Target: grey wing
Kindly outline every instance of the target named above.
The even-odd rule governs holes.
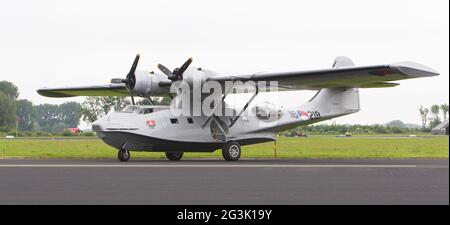
[[[367,88],[388,87],[399,85],[390,81],[394,81],[415,78],[437,76],[439,73],[428,67],[412,62],[402,62],[394,64],[370,66],[336,68],[320,70],[273,73],[260,73],[252,75],[232,76],[219,76],[207,79],[221,82],[228,81],[277,81],[278,88],[292,90],[316,90],[324,88],[349,87]]]
[[[40,95],[48,97],[64,97],[87,96],[130,96],[131,93],[127,90],[124,84],[110,84],[108,85],[82,86],[76,87],[72,87],[50,88],[43,88],[36,90]]]

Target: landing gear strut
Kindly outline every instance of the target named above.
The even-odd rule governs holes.
[[[130,159],[130,155],[129,151],[121,148],[120,150],[119,148],[118,155],[118,159],[123,162],[125,162],[129,160]]]
[[[234,141],[229,141],[223,146],[222,151],[223,158],[227,161],[235,161],[239,160],[241,153],[241,149],[239,143],[238,143]]]
[[[181,159],[183,155],[183,152],[167,152],[165,153],[167,158],[168,159],[172,161],[177,161]]]

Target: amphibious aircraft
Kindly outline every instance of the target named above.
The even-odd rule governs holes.
[[[96,96],[129,96],[133,104],[126,107],[121,112],[110,112],[92,124],[92,128],[105,143],[118,149],[118,160],[127,162],[130,158],[130,151],[146,151],[165,152],[168,160],[180,160],[185,152],[212,152],[221,148],[223,157],[227,161],[237,161],[241,155],[241,146],[276,140],[276,133],[299,126],[306,125],[354,113],[360,111],[359,88],[381,88],[398,86],[393,81],[415,78],[438,76],[438,72],[425,66],[411,62],[405,62],[368,66],[356,66],[348,57],[336,57],[331,69],[285,72],[264,72],[252,74],[239,74],[225,75],[210,70],[192,66],[192,58],[188,59],[182,66],[172,71],[159,63],[157,67],[162,72],[137,71],[139,53],[135,58],[131,68],[125,78],[114,78],[106,85],[53,88],[43,88],[36,90],[40,95],[51,97]],[[316,90],[314,97],[304,104],[297,104],[294,98],[291,105],[280,105],[275,101],[254,102],[255,98],[265,91],[266,97],[274,91]],[[170,106],[147,105],[145,106],[135,105],[134,97],[152,98],[168,95],[173,99]],[[226,99],[244,89],[247,97],[242,104],[232,105]],[[195,110],[203,107],[208,109],[195,114]],[[186,87],[191,90],[186,92]]]

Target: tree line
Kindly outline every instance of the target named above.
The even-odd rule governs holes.
[[[419,109],[419,113],[422,120],[421,126],[413,124],[406,124],[399,120],[394,120],[385,124],[365,125],[325,125],[323,124],[300,127],[281,133],[288,136],[296,136],[305,134],[322,135],[340,135],[348,133],[361,135],[368,134],[407,134],[423,132],[426,133],[430,132],[433,128],[444,121],[446,121],[448,117],[449,108],[448,104],[443,104],[439,105],[435,104],[428,108],[426,108],[421,105]]]
[[[446,121],[448,117],[449,108],[448,104],[444,104],[438,105],[436,104],[427,109],[420,105],[419,111],[422,121],[422,125],[420,126],[413,124],[406,124],[399,120],[394,120],[385,124],[363,125],[335,125],[337,124],[329,125],[323,124],[298,127],[288,131],[281,133],[288,136],[295,136],[307,134],[324,135],[341,135],[346,133],[363,135],[366,134],[407,134],[423,132],[428,133],[433,128],[444,121]]]
[[[54,104],[43,104],[35,105],[30,101],[26,99],[18,99],[19,95],[19,91],[16,85],[8,81],[0,81],[0,131],[3,132],[19,131],[34,132],[63,132],[66,128],[79,126],[81,115],[81,104],[74,102],[67,102],[58,105]]]
[[[411,134],[423,132],[425,131],[419,126],[411,124],[405,124],[399,120],[395,120],[385,124],[363,125],[339,125],[335,124],[331,125],[323,124],[312,125],[300,127],[287,131],[286,131],[281,134],[288,136],[297,136],[305,134],[310,135],[342,135],[346,134],[359,135],[384,134]]]

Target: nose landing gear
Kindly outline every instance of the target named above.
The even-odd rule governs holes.
[[[118,155],[118,159],[123,162],[125,162],[129,160],[130,159],[130,155],[129,151],[121,148],[120,150],[119,148]]]

